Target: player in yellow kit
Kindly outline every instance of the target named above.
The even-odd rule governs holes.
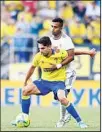
[[[37,95],[45,95],[49,93],[49,92],[53,92],[54,96],[59,102],[65,106],[67,111],[71,114],[78,123],[82,122],[82,121],[79,115],[73,106],[67,99],[65,93],[65,82],[66,76],[65,71],[66,67],[64,65],[68,63],[68,55],[66,51],[64,50],[58,51],[57,53],[50,47],[52,46],[51,43],[50,38],[45,36],[46,37],[42,37],[39,41],[38,39],[38,45],[40,52],[35,55],[31,66],[26,76],[24,83],[24,87],[22,93],[22,113],[28,114],[29,116],[30,100],[30,95],[34,94]],[[27,83],[29,79],[33,73],[36,67],[40,66],[42,73],[42,77],[40,80],[36,80],[32,82],[29,84]],[[49,70],[52,65],[56,65],[57,69],[58,70],[53,71],[53,72]],[[16,126],[16,122],[11,123]],[[62,65],[63,67],[59,66]]]
[[[48,53],[43,53],[43,56],[42,53],[38,52],[40,53],[36,54],[33,60],[32,66],[33,65],[34,67],[38,67],[38,65],[41,69],[42,73],[42,78],[43,80],[54,81],[65,81],[66,76],[65,75],[65,67],[59,69],[53,72],[50,71],[50,67],[52,67],[52,65],[56,65],[62,62],[62,60],[64,60],[68,55],[66,51],[64,50],[60,50],[60,52],[56,53],[55,50],[52,49],[51,53],[52,55],[48,57],[46,57],[46,54]],[[44,47],[40,47],[40,50],[44,49]],[[58,75],[60,76],[57,76]]]

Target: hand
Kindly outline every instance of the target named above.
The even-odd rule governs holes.
[[[57,70],[57,69],[56,65],[53,64],[50,68],[52,71]]]
[[[96,49],[94,48],[89,51],[89,55],[93,58],[96,54]]]

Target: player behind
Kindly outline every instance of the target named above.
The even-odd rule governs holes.
[[[67,61],[64,61],[68,59],[68,55],[66,51],[67,50],[62,50],[56,53],[51,47],[51,42],[50,38],[45,36],[38,40],[38,45],[40,52],[35,55],[33,59],[32,65],[31,65],[30,69],[29,69],[24,82],[24,87],[22,93],[22,112],[29,115],[30,101],[30,95],[34,94],[35,95],[43,95],[43,96],[51,92],[53,92],[54,95],[59,102],[64,105],[66,109],[74,118],[78,123],[78,124],[82,124],[82,121],[79,115],[73,105],[73,104],[68,101],[65,95],[65,80],[66,76],[65,71],[66,68],[63,65],[67,64]],[[33,73],[36,67],[40,66],[42,72],[42,76],[40,80],[36,80],[30,83],[28,83],[28,81]],[[60,64],[64,67],[62,67],[52,72],[49,71],[49,70],[52,65],[56,65],[56,68],[59,64]],[[16,126],[16,122],[11,123]],[[82,128],[81,125],[80,127]],[[84,128],[86,127],[85,125]]]
[[[56,18],[52,20],[52,36],[50,38],[52,43],[52,47],[57,50],[62,49],[66,50],[68,53],[69,58],[68,62],[69,64],[67,65],[66,72],[66,79],[65,83],[67,91],[68,91],[67,94],[68,96],[68,92],[69,94],[71,87],[72,89],[72,85],[76,78],[76,73],[74,67],[73,61],[74,59],[74,55],[82,55],[84,54],[92,56],[90,57],[94,57],[94,56],[96,53],[95,49],[93,49],[89,51],[85,51],[79,50],[79,51],[74,49],[74,45],[70,37],[63,32],[62,33],[63,25],[63,20],[60,18]],[[69,115],[67,111],[66,113],[66,109],[61,103],[60,108],[60,120],[57,122],[56,127],[61,127],[67,122],[71,119],[70,113]],[[52,66],[52,69],[56,69],[56,67],[54,66]],[[59,69],[61,66],[62,65],[59,65]]]

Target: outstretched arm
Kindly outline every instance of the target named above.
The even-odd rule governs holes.
[[[89,51],[83,51],[79,50],[81,51],[75,50],[74,53],[75,51],[75,55],[91,55],[89,56],[93,58],[94,57],[96,53],[96,49],[92,48],[94,49],[92,49]]]
[[[33,73],[35,69],[36,68],[32,65],[28,71],[24,82],[24,86],[28,85],[27,84],[27,82]]]
[[[49,69],[49,71],[53,71],[60,68],[65,65],[69,63],[74,60],[74,49],[71,49],[67,51],[68,55],[68,57],[61,62],[61,63],[56,65],[52,65],[52,67],[46,69]]]
[[[61,62],[62,67],[63,66],[69,63],[74,60],[74,49],[71,49],[67,51],[68,55],[68,57],[64,60]]]

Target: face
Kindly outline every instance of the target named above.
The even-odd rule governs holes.
[[[60,34],[62,29],[61,24],[58,22],[52,22],[51,27],[52,25],[52,33],[55,37],[56,36]]]
[[[51,50],[51,46],[48,46],[48,47],[41,44],[39,44],[39,49],[41,53],[45,56],[48,56]]]

